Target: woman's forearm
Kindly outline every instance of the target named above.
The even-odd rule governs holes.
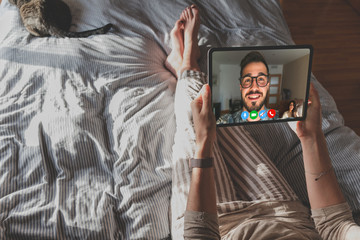
[[[214,170],[212,166],[208,168],[193,168],[192,171],[190,188],[187,205],[187,210],[194,211],[212,213],[217,214],[216,205],[216,194],[214,178]],[[206,143],[203,147],[198,147],[194,157],[200,159],[209,158],[211,155],[211,150],[212,146],[209,147]]]
[[[213,167],[208,168],[194,168],[192,171],[192,177],[187,205],[187,210],[194,211],[211,213],[215,214],[217,213],[216,206],[216,199]]]
[[[307,187],[311,208],[314,209],[322,208],[333,205],[345,202],[345,200],[338,183],[332,165],[323,133],[319,129],[319,132],[311,137],[307,137],[301,141],[303,152],[305,174]]]

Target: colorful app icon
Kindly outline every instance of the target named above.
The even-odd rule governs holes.
[[[270,109],[268,112],[268,117],[270,118],[274,118],[276,114],[276,111],[274,109]]]
[[[250,114],[250,118],[254,120],[255,119],[258,117],[258,112],[254,110],[255,111],[251,111]]]
[[[241,115],[241,116],[243,120],[247,120],[249,116],[249,112],[245,111],[243,111]]]
[[[261,110],[259,113],[259,117],[262,119],[266,118],[267,116],[267,111],[265,110]]]

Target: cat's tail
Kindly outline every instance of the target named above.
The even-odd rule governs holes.
[[[108,32],[113,25],[114,24],[108,24],[104,26],[96,29],[80,32],[74,32],[66,31],[54,26],[50,26],[49,31],[49,32],[51,36],[60,37],[79,38],[84,38],[92,35],[99,34],[104,34]]]

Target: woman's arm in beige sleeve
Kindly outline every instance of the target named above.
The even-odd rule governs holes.
[[[345,200],[336,178],[329,155],[324,135],[321,128],[322,117],[321,116],[321,107],[318,94],[315,88],[311,84],[309,97],[310,101],[307,111],[307,116],[305,121],[297,123],[297,134],[300,139],[302,147],[306,182],[311,208],[316,209],[338,204],[345,202]]]
[[[343,195],[337,180],[329,155],[325,138],[321,128],[321,123],[322,119],[320,102],[318,94],[314,87],[311,84],[310,91],[310,101],[307,112],[307,117],[305,121],[297,123],[297,134],[300,138],[302,147],[306,182],[308,194],[316,227],[320,234],[325,239],[359,239],[353,236],[360,236],[360,227],[355,224],[350,210]]]

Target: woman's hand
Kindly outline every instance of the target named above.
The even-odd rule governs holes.
[[[213,145],[216,135],[216,124],[215,117],[212,110],[211,97],[211,93],[209,85],[205,84],[202,88],[197,97],[191,102],[191,106],[193,117],[194,127],[196,135],[196,149],[195,158],[206,158],[211,157]]]
[[[319,97],[317,90],[314,87],[312,83],[310,86],[309,99],[307,111],[307,115],[305,121],[299,121],[297,124],[296,132],[301,141],[304,140],[309,139],[313,140],[318,136],[320,136],[317,134],[322,134],[322,130],[321,125],[322,121],[321,108]]]

